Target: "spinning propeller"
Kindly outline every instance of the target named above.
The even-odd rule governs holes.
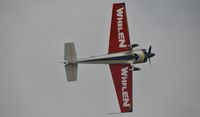
[[[148,50],[148,54],[147,52],[146,56],[148,59],[150,65],[151,67],[151,59],[150,58],[156,55],[153,53],[151,53],[151,47],[152,49],[151,45]]]

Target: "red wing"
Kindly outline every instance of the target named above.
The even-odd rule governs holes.
[[[131,69],[131,66],[128,64],[123,64],[125,65],[119,64],[110,64],[110,69],[111,71],[114,84],[117,95],[120,108],[121,112],[132,112],[132,104],[133,106],[132,99],[132,71],[128,69]]]
[[[128,26],[126,12],[125,4],[123,3],[116,3],[118,4],[113,4],[112,19],[111,25],[110,36],[109,48],[108,53],[112,53],[126,51],[130,48],[127,47],[131,44],[130,43],[129,35]]]

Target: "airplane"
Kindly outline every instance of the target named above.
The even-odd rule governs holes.
[[[77,59],[77,57],[74,43],[65,43],[64,46],[64,64],[68,82],[69,81],[77,81],[77,74],[78,64],[109,64],[110,69],[112,76],[119,105],[121,113],[130,112],[134,111],[133,110],[133,106],[132,85],[133,74],[132,76],[132,71],[137,71],[142,70],[139,68],[134,66],[134,64],[145,63],[148,59],[151,66],[151,60],[149,59],[155,56],[155,54],[151,52],[151,45],[148,50],[144,49],[135,49],[140,45],[136,44],[130,44],[128,25],[126,13],[125,3],[114,3],[113,6],[111,25],[110,34],[109,46],[108,50],[108,54],[98,56],[94,56],[87,58],[81,59]]]

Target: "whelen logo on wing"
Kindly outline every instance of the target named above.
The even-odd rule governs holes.
[[[128,67],[125,67],[121,69],[121,73],[122,87],[122,93],[123,107],[129,107],[130,106],[128,92],[127,87],[127,83],[128,71]]]
[[[125,36],[123,30],[123,17],[124,7],[117,9],[116,13],[117,11],[117,24],[118,34],[119,44],[119,48],[126,48],[127,47],[125,43]]]

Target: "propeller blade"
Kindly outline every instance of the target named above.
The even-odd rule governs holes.
[[[151,49],[152,47],[150,45],[148,52],[149,53],[151,53]]]
[[[151,68],[151,59],[149,57],[149,63]]]
[[[150,58],[155,55],[151,55],[154,53],[151,53],[151,50],[152,46],[150,44],[148,52],[148,60],[151,68],[151,59]]]

